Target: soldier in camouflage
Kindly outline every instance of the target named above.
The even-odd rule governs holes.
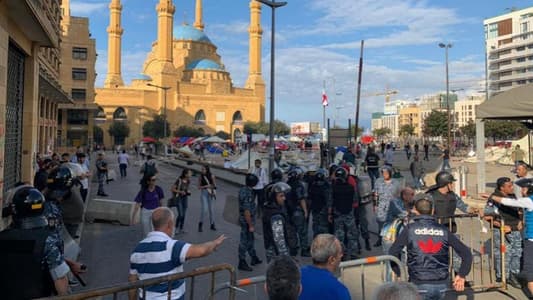
[[[292,190],[287,195],[287,206],[291,222],[296,229],[297,235],[299,242],[300,253],[302,257],[310,257],[308,231],[308,212],[306,198],[306,191],[304,183],[302,181],[303,171],[298,167],[288,172],[288,183]],[[297,248],[291,248],[291,255],[293,256],[297,255]]]
[[[245,186],[240,189],[238,198],[239,202],[239,220],[241,228],[238,252],[239,260],[238,270],[252,271],[252,268],[246,263],[246,252],[251,256],[251,265],[253,266],[262,263],[262,262],[257,256],[255,249],[254,243],[255,221],[256,207],[254,199],[253,187],[257,185],[259,178],[254,174],[247,174],[245,180]]]
[[[329,220],[334,222],[335,232],[335,236],[344,244],[344,251],[343,260],[347,260],[356,258],[356,252],[358,248],[358,239],[353,212],[353,207],[352,207],[355,197],[355,190],[347,181],[348,174],[344,168],[340,167],[335,171],[335,181],[332,186],[332,196],[331,205],[328,210]]]
[[[283,182],[279,182],[269,186],[265,191],[267,196],[264,207],[264,213],[262,218],[263,224],[263,231],[265,251],[267,262],[270,262],[274,257],[284,255],[289,255],[289,248],[297,246],[297,241],[296,234],[289,221],[285,206],[286,193],[290,191],[290,186]]]
[[[328,209],[331,205],[331,186],[327,179],[326,172],[324,169],[319,169],[315,174],[313,180],[309,186],[309,191],[310,209],[312,217],[312,221],[313,237],[319,234],[325,233],[329,233]]]

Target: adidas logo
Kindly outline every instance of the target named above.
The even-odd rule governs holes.
[[[440,236],[444,236],[444,231],[440,229],[426,228],[420,228],[422,229],[417,229],[413,232],[417,235],[425,235]]]

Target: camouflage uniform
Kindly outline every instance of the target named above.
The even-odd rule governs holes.
[[[331,187],[329,182],[325,181],[315,181],[310,184],[309,190],[310,210],[312,217],[312,221],[313,237],[319,234],[325,233],[329,233],[328,209],[331,205]]]
[[[308,227],[307,219],[306,219],[304,211],[300,203],[301,200],[305,200],[306,193],[304,184],[299,180],[287,183],[291,186],[291,190],[287,196],[287,203],[289,203],[288,207],[290,208],[289,214],[291,223],[295,227],[297,235],[299,242],[299,246],[300,250],[304,252],[309,250]],[[297,248],[291,248],[291,255],[295,256],[298,251]]]
[[[256,253],[254,245],[254,233],[249,231],[248,224],[244,216],[244,211],[249,211],[251,215],[252,224],[255,225],[255,220],[256,206],[253,195],[253,190],[248,187],[242,187],[239,192],[239,221],[241,229],[240,236],[240,240],[238,250],[239,260],[245,260],[247,251],[250,257],[256,257]]]
[[[63,242],[61,238],[56,234],[51,234],[45,241],[44,255],[42,263],[48,269],[53,280],[66,276],[70,270],[70,269],[65,260],[63,254]]]
[[[288,221],[288,216],[284,207],[282,207],[270,201],[264,203],[263,211],[264,213],[262,217],[263,225],[263,230],[264,244],[266,257],[268,263],[273,257],[284,255],[289,255],[289,249],[297,246],[297,238],[293,228]]]
[[[356,228],[352,205],[353,205],[355,194],[353,187],[348,182],[337,182],[332,185],[332,204],[331,208],[333,213],[334,221],[334,234],[343,244],[345,249],[344,254],[344,259],[348,259],[355,258],[358,247],[358,232]]]
[[[55,238],[60,241],[60,249],[63,253],[64,248],[62,236],[63,224],[62,210],[61,209],[57,202],[48,198],[44,204],[44,208],[43,215],[48,221],[49,226],[52,231]]]

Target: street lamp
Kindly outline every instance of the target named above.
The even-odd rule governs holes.
[[[166,113],[167,107],[167,91],[172,88],[171,87],[163,86],[156,85],[151,83],[147,83],[147,86],[153,87],[164,91],[164,102],[163,121],[164,119],[163,134],[164,138],[166,141],[167,136],[167,111]],[[164,146],[164,151],[165,151],[164,155],[167,156],[167,142],[165,141]]]
[[[274,117],[275,95],[275,30],[275,9],[283,6],[287,5],[287,2],[277,2],[274,0],[271,1],[267,0],[257,0],[257,1],[270,7],[272,12],[271,15],[271,49],[270,90],[270,115],[269,132],[270,130],[269,143],[270,148],[269,151],[269,172],[273,170],[274,162],[275,147],[274,140]]]
[[[448,51],[452,46],[451,42],[447,44],[441,43],[439,43],[439,47],[445,49],[445,53],[446,73],[446,92],[447,114],[447,118],[448,122],[447,127],[447,147],[448,153],[450,153],[451,135],[450,112],[449,91],[449,72],[448,55]]]

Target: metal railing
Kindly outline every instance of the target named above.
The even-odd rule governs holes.
[[[57,300],[74,300],[89,299],[99,297],[112,295],[114,300],[118,299],[120,293],[126,293],[132,290],[140,290],[142,294],[142,299],[146,299],[146,288],[164,283],[168,284],[167,299],[171,299],[171,294],[172,282],[184,279],[191,279],[189,291],[186,293],[189,295],[188,299],[195,299],[195,278],[199,276],[209,274],[211,278],[211,283],[208,292],[208,299],[213,299],[213,295],[215,294],[215,276],[217,272],[226,271],[228,272],[232,283],[236,281],[235,268],[229,264],[221,264],[199,268],[189,272],[185,272],[138,281],[119,284],[80,292],[69,295],[46,298],[42,298],[40,299]],[[229,299],[231,300],[235,299],[235,293],[233,289],[229,289]]]

